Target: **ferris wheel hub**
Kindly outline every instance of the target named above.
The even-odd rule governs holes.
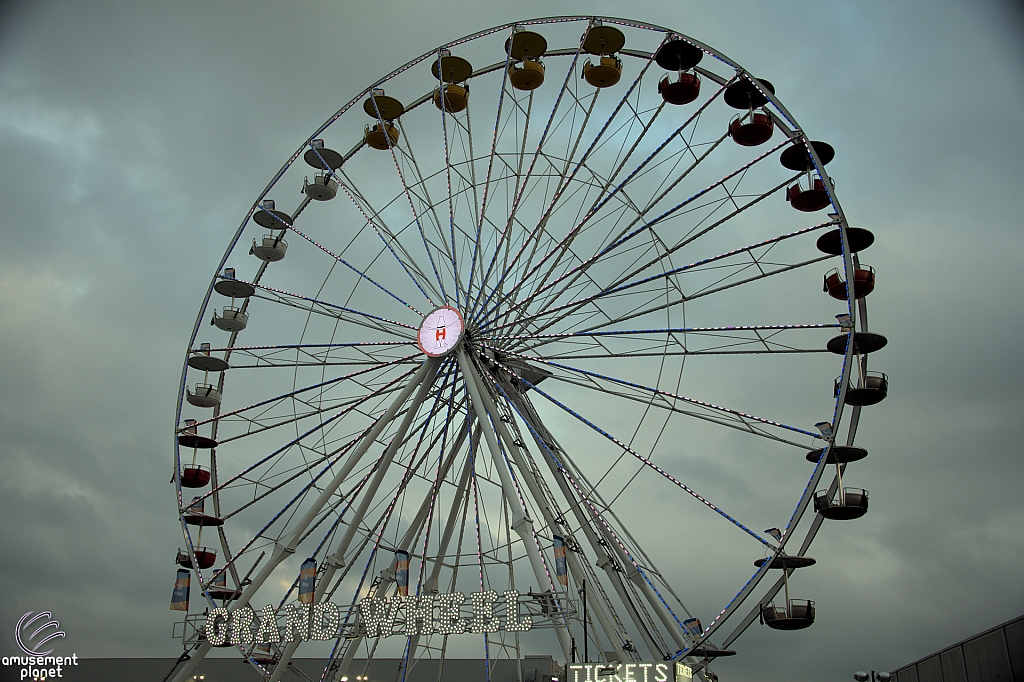
[[[429,313],[424,319],[420,326],[417,338],[420,349],[430,357],[441,357],[447,355],[454,350],[462,339],[465,329],[463,317],[457,309],[449,306],[442,306]]]

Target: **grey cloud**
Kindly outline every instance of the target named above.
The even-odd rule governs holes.
[[[7,3],[0,7],[0,436],[3,557],[0,568],[0,650],[11,648],[4,633],[25,609],[51,608],[61,619],[80,656],[177,656],[167,605],[180,533],[168,480],[175,395],[185,346],[200,302],[227,240],[269,178],[317,125],[374,79],[443,42],[510,19],[559,13],[629,14],[679,29],[725,52],[775,83],[784,102],[813,136],[834,143],[839,154],[830,168],[851,223],[873,228],[879,240],[863,257],[879,270],[879,289],[870,300],[871,326],[890,337],[890,346],[870,361],[893,381],[888,401],[864,414],[859,439],[873,453],[850,477],[871,491],[871,512],[861,521],[827,524],[810,552],[820,563],[794,578],[794,594],[818,601],[818,624],[803,633],[780,633],[753,626],[736,645],[741,655],[716,667],[724,680],[754,680],[783,669],[791,679],[848,679],[854,669],[895,667],[1023,611],[1024,598],[1019,582],[1022,460],[1016,424],[1021,412],[1021,206],[1018,165],[1024,145],[1024,80],[1019,9],[1011,3],[817,3],[792,1],[770,6],[758,2],[617,4],[529,3],[492,7],[480,3],[248,4],[245,9],[201,3]],[[692,470],[695,480],[728,481],[729,470],[710,460]]]

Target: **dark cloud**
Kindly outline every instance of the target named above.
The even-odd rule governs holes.
[[[231,234],[260,190],[308,133],[368,83],[444,41],[512,19],[582,10],[570,2],[529,2],[493,7],[483,3],[249,3],[244,10],[206,3],[111,3],[0,3],[0,451],[1,633],[27,609],[53,609],[81,656],[175,656],[167,605],[180,533],[169,479],[171,436],[182,355],[210,277]],[[722,679],[753,680],[784,670],[791,679],[848,679],[854,669],[895,667],[1023,611],[1024,595],[1018,581],[1024,508],[1017,492],[1024,470],[1014,423],[1021,412],[1020,305],[1021,204],[1018,169],[1024,121],[1020,3],[790,1],[767,6],[763,2],[590,4],[587,12],[625,15],[677,28],[721,50],[775,83],[781,98],[813,136],[830,141],[840,153],[830,167],[851,223],[873,228],[879,240],[863,257],[879,271],[879,289],[871,298],[871,325],[891,341],[870,363],[893,381],[889,400],[864,414],[859,439],[873,454],[850,475],[871,491],[871,511],[862,521],[827,523],[811,551],[820,564],[796,576],[793,590],[818,602],[818,624],[805,632],[784,634],[753,626],[736,645],[742,655],[718,665]],[[745,480],[729,467],[708,458],[691,469],[695,479],[711,487]],[[748,513],[755,513],[763,491],[752,491]],[[746,557],[713,559],[737,567]],[[681,578],[680,593],[700,589]]]

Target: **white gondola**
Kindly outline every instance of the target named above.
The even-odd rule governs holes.
[[[213,384],[197,383],[194,392],[190,390],[186,386],[186,400],[193,406],[205,408],[214,408],[219,406],[222,401],[222,395]]]
[[[285,257],[287,250],[287,243],[282,237],[272,234],[268,234],[263,236],[261,241],[257,242],[254,238],[250,253],[261,260],[268,262],[277,262],[281,260]]]
[[[255,287],[251,284],[235,279],[235,268],[225,268],[220,279],[214,286],[215,291],[231,298],[231,304],[224,307],[219,315],[215,309],[211,323],[224,331],[237,332],[244,330],[248,322],[248,314],[245,309],[245,305],[236,308],[235,299],[240,298],[247,299],[255,293]]]
[[[292,217],[288,214],[282,211],[276,209],[276,205],[273,200],[267,199],[260,203],[260,208],[253,214],[253,221],[260,226],[273,230],[286,230],[292,223]]]
[[[309,182],[308,178],[304,180],[303,189],[303,193],[312,199],[318,201],[327,201],[337,197],[338,183],[331,176],[321,173],[316,173],[313,178],[313,182]]]
[[[241,309],[227,306],[222,309],[219,316],[215,309],[211,323],[220,329],[232,333],[244,330],[248,322],[248,313]]]
[[[815,563],[815,559],[805,556],[797,556],[779,555],[772,558],[757,559],[753,564],[759,568],[768,563],[768,568],[782,570],[784,578],[784,599],[783,606],[776,606],[774,600],[762,603],[760,609],[760,619],[763,624],[773,629],[782,630],[795,630],[804,629],[811,626],[815,619],[815,613],[814,602],[810,600],[791,598],[789,588],[789,575],[793,570],[810,566]]]
[[[188,358],[188,365],[194,369],[205,372],[221,372],[227,369],[228,363],[223,359],[211,355],[211,344],[207,342],[200,343],[200,348],[191,351]]]

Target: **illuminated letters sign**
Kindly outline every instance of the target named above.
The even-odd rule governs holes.
[[[473,593],[468,597],[461,593],[429,595],[399,595],[364,599],[343,619],[343,608],[329,601],[317,604],[301,603],[288,604],[277,610],[268,605],[258,612],[248,606],[231,611],[224,607],[212,609],[206,618],[205,631],[207,640],[214,646],[226,644],[262,644],[309,640],[331,640],[341,636],[343,627],[360,627],[355,632],[363,636],[376,638],[398,635],[406,636],[434,634],[488,633],[501,630],[519,632],[530,630],[533,624],[530,616],[521,616],[518,591],[510,590],[502,594],[492,591]],[[283,617],[283,627],[277,621]],[[652,679],[646,682],[665,682]],[[468,613],[463,612],[468,604]]]
[[[430,356],[435,357],[443,356],[453,349],[461,338],[464,327],[464,323],[460,313],[456,309],[445,306],[434,310],[425,317],[418,333],[418,344],[423,352]]]
[[[572,664],[568,666],[568,682],[689,682],[692,677],[692,669],[683,663],[677,662],[655,661],[657,662],[599,663]]]

